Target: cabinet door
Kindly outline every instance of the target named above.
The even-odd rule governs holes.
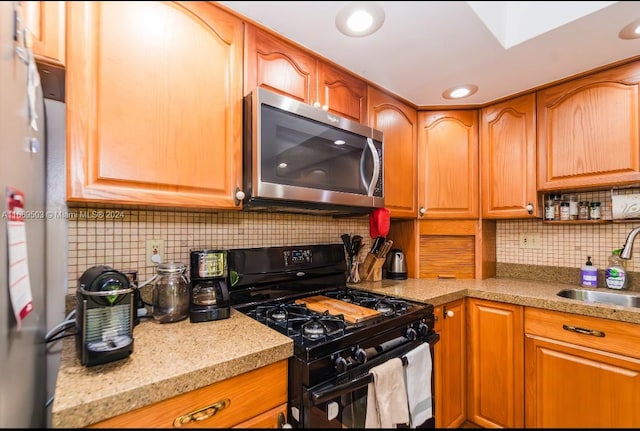
[[[176,207],[239,208],[234,198],[236,188],[241,185],[242,152],[242,21],[209,2],[154,2],[69,2],[67,89],[67,200],[77,202],[102,202]]]
[[[536,115],[535,94],[531,93],[517,98],[486,107],[481,110],[481,144],[482,212],[484,218],[520,218],[541,217],[541,211],[537,204],[536,175]]]
[[[523,310],[522,306],[470,298],[467,302],[468,318],[467,322],[469,370],[468,416],[470,421],[485,428],[522,428],[524,424],[524,346],[523,339],[524,329]]]
[[[317,98],[322,106],[328,107],[328,111],[356,122],[366,124],[367,122],[367,84],[354,76],[328,64],[318,61],[318,93]]]
[[[265,415],[278,421],[278,415],[287,401],[287,386],[288,360],[283,360],[195,390],[92,424],[88,428],[174,428],[178,427],[193,428],[229,428],[245,422],[257,427],[268,427],[269,420],[265,422]]]
[[[258,87],[263,87],[270,90],[293,98],[303,103],[312,104],[316,99],[316,59],[310,54],[277,37],[250,24],[245,24],[245,95]]]
[[[417,117],[416,110],[402,102],[383,92],[370,87],[368,92],[369,114],[369,124],[374,128],[383,132],[384,142],[384,175],[385,207],[390,210],[392,218],[415,218],[417,213],[417,178],[416,173],[417,165],[417,144],[416,140],[417,124]]]
[[[30,32],[31,36],[32,48],[36,60],[47,63],[61,66],[65,65],[65,1],[23,1],[23,15],[26,26]]]
[[[435,329],[440,335],[440,341],[434,345],[434,377],[435,395],[434,399],[436,428],[457,428],[466,421],[467,400],[466,395],[467,385],[466,362],[466,328],[465,299],[460,299],[444,305],[435,307],[434,311],[436,319],[436,325]]]
[[[478,161],[478,110],[461,110],[459,111],[423,111],[418,113],[419,132],[418,137],[418,170],[419,192],[418,204],[420,216],[424,218],[479,218]]]
[[[526,398],[527,402],[526,421],[526,428],[571,428],[582,429],[605,428],[614,429],[629,428],[640,429],[640,396],[640,360],[576,345],[539,336],[527,334],[525,343],[526,355]]]
[[[640,182],[640,127],[639,123],[640,61],[629,64],[561,84],[538,92],[538,190],[581,188],[618,185]]]
[[[235,426],[232,428],[245,429],[250,428],[273,429],[283,428],[283,427],[287,422],[286,418],[287,404],[285,403]]]

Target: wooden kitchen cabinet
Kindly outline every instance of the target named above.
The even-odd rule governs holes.
[[[383,132],[384,136],[384,174],[385,206],[390,212],[392,218],[415,218],[417,213],[417,118],[417,114],[415,109],[386,93],[369,86],[368,98],[369,124],[374,128]]]
[[[244,94],[248,94],[259,86],[309,104],[315,104],[319,107],[326,106],[329,112],[359,123],[367,124],[367,84],[356,76],[330,64],[313,53],[278,35],[250,24],[245,24],[245,69],[244,73],[245,87]]]
[[[524,428],[524,334],[523,306],[472,298],[467,298],[467,351],[469,368],[468,397],[468,420],[484,428]]]
[[[189,208],[239,209],[239,202],[234,199],[236,189],[242,185],[242,91],[243,25],[240,19],[222,10],[210,2],[154,2],[68,2],[67,87],[67,200],[71,202],[91,202]]]
[[[480,115],[481,180],[482,198],[482,218],[504,219],[509,218],[534,218],[543,216],[537,201],[536,176],[536,93],[531,93],[482,108]]]
[[[280,420],[286,419],[287,388],[288,382],[288,361],[283,360],[208,386],[93,424],[89,428],[172,428],[176,427],[195,428],[229,428],[233,427],[244,428],[254,427],[259,428],[269,428],[279,424]],[[215,406],[219,406],[217,412]],[[204,410],[202,413],[194,413]]]
[[[640,89],[640,62],[636,61],[541,90],[537,92],[538,190],[550,190],[592,188],[603,188],[640,182],[640,107],[639,103]]]
[[[478,110],[452,110],[450,111],[418,111],[418,196],[419,216],[424,219],[477,219],[479,215],[478,140]]]
[[[65,34],[66,29],[65,25],[66,15],[65,1],[24,1],[20,3],[23,5],[23,16],[25,24],[31,35],[32,50],[36,61],[61,66],[65,66],[66,61],[65,48],[66,39]]]
[[[467,407],[467,393],[466,328],[465,298],[434,307],[435,320],[435,331],[440,334],[440,341],[434,345],[434,386],[435,424],[436,428],[457,428],[465,422]]]
[[[640,329],[638,325],[599,318],[526,307],[524,317],[525,334],[526,412],[525,427],[530,428],[580,428],[584,429],[603,428],[640,428],[640,396],[640,350]]]

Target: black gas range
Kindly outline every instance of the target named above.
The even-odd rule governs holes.
[[[295,427],[304,428],[323,427],[360,428],[364,426],[364,405],[366,401],[366,386],[370,382],[369,369],[391,358],[400,357],[426,341],[432,346],[440,337],[433,331],[434,321],[433,306],[396,297],[357,289],[347,286],[347,267],[344,246],[340,244],[312,245],[240,249],[228,250],[228,263],[231,306],[294,340],[294,355],[289,362],[289,422]],[[427,427],[434,425],[432,420]]]

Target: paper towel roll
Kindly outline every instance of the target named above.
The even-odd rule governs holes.
[[[625,194],[623,195],[612,195],[612,219],[633,219],[640,218],[640,194]]]

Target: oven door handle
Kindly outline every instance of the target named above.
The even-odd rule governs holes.
[[[313,391],[310,392],[312,400],[314,405],[320,404],[336,397],[344,395],[352,392],[355,390],[367,385],[372,382],[373,378],[372,374],[367,374],[344,384],[332,386]]]

